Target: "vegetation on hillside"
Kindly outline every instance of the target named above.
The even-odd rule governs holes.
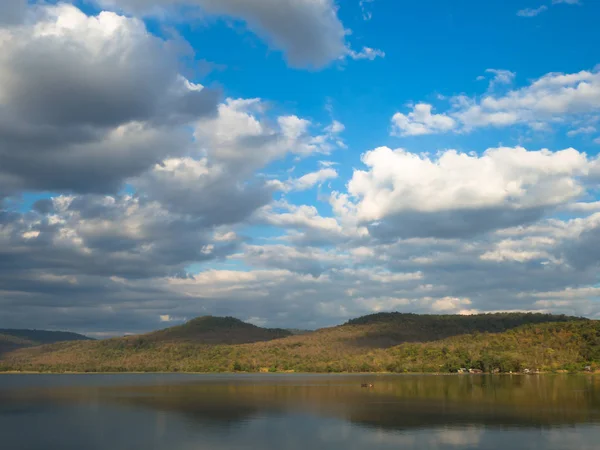
[[[190,340],[184,330],[197,330],[198,324],[192,323],[148,335],[91,342],[62,343],[20,350],[5,355],[0,362],[0,370],[68,371],[97,372],[142,371],[231,372],[239,371],[354,372],[455,372],[461,368],[482,370],[488,372],[519,372],[525,369],[548,371],[562,370],[577,371],[587,366],[598,369],[600,361],[600,322],[557,316],[533,314],[492,314],[473,316],[425,316],[392,314],[364,317],[340,326],[321,330],[305,335],[298,335],[266,341],[233,345],[215,344],[220,328],[224,327],[223,337],[232,338],[226,323],[237,329],[240,322],[230,318],[222,323],[211,317],[210,333],[193,335],[210,337],[211,341]],[[463,335],[465,329],[476,331]],[[454,330],[455,335],[447,337]]]
[[[59,342],[70,341],[90,340],[90,338],[76,333],[55,331],[15,329],[0,329],[0,354],[9,352],[16,349],[30,347]]]
[[[192,320],[182,325],[172,327],[143,335],[125,338],[136,341],[143,340],[151,342],[181,342],[198,343],[214,345],[219,344],[227,344],[231,345],[272,340],[290,336],[292,332],[282,329],[274,329],[262,328],[242,321],[232,317],[203,316]]]
[[[472,315],[422,315],[406,313],[378,313],[361,317],[348,321],[342,328],[349,330],[358,330],[354,343],[360,347],[379,348],[391,347],[406,342],[423,342],[434,341],[453,336],[478,332],[498,333],[524,325],[553,322],[565,322],[584,319],[560,315],[532,313],[503,313]]]
[[[34,346],[35,344],[34,342],[24,339],[10,335],[4,334],[0,334],[0,354],[12,351],[21,348]]]

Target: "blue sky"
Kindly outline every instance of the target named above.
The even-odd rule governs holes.
[[[261,325],[315,328],[376,311],[468,314],[491,311],[540,311],[600,317],[598,277],[600,246],[600,78],[598,53],[600,4],[589,0],[488,1],[294,0],[180,0],[99,0],[69,3],[10,0],[0,7],[0,154],[0,236],[5,264],[0,266],[1,326],[69,329],[101,336],[154,329],[207,313],[232,315]]]

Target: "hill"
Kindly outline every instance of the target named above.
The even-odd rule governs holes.
[[[338,329],[353,337],[347,336],[357,346],[372,348],[385,348],[408,342],[426,342],[438,340],[453,336],[477,332],[499,333],[522,325],[555,322],[565,322],[584,319],[560,315],[532,313],[502,313],[471,315],[424,315],[401,313],[378,313],[350,320]]]
[[[312,333],[239,344],[240,329],[252,331],[254,337],[278,337],[283,330],[267,330],[229,318],[201,318],[184,325],[140,336],[91,342],[62,343],[15,351],[1,357],[0,366],[2,370],[77,371],[176,371],[199,372],[248,371],[347,372],[452,372],[462,367],[492,371],[519,371],[525,368],[549,370],[582,370],[586,365],[596,366],[600,360],[600,322],[567,317],[537,314],[489,314],[473,316],[424,316],[409,314],[380,314],[352,320],[341,326],[318,330]],[[227,323],[235,331],[220,334]]]
[[[4,334],[0,334],[0,354],[12,351],[20,348],[33,346],[36,344],[31,341],[13,336]]]
[[[175,343],[194,343],[214,345],[221,344],[227,344],[231,345],[273,340],[289,336],[292,332],[282,329],[274,329],[262,328],[242,321],[232,317],[224,317],[204,316],[192,320],[182,325],[165,329],[139,336],[130,337],[125,339],[136,340],[143,339],[152,342]]]
[[[20,348],[30,347],[68,341],[73,341],[92,340],[88,337],[80,334],[70,332],[37,330],[15,329],[0,329],[0,354],[5,353]]]

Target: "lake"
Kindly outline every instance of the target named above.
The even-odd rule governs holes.
[[[579,375],[476,375],[444,376],[408,375],[394,376],[330,375],[173,375],[129,374],[125,375],[0,375],[0,447],[4,450],[153,450],[290,449],[294,450],[341,449],[477,449],[481,450],[532,449],[557,450],[598,450],[600,441],[600,377]],[[362,388],[361,383],[373,383],[373,388]]]

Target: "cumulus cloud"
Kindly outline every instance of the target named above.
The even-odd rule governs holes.
[[[324,128],[296,115],[273,115],[260,99],[229,99],[218,105],[218,94],[188,80],[178,72],[177,44],[150,35],[142,21],[106,11],[89,17],[73,6],[61,4],[37,8],[31,22],[10,24],[0,30],[0,182],[3,195],[18,194],[25,190],[56,190],[64,193],[37,201],[27,213],[0,211],[1,268],[0,287],[4,295],[0,307],[11,311],[3,315],[3,326],[38,326],[48,315],[32,313],[47,308],[63,308],[53,316],[52,325],[94,331],[94,320],[108,320],[115,331],[159,326],[160,319],[187,317],[186,312],[173,312],[187,296],[171,287],[176,279],[188,277],[189,266],[216,260],[224,261],[246,238],[227,227],[235,227],[271,202],[276,187],[256,173],[267,165],[290,154],[300,157],[329,153],[345,146],[339,135],[345,127],[336,120]],[[334,228],[330,222],[314,213],[297,209],[294,217],[279,217],[284,222],[304,221],[307,230]],[[325,168],[292,181],[294,189],[306,189],[334,176],[334,169]],[[96,194],[120,189],[126,180],[135,194]],[[203,307],[192,307],[191,317],[200,313]]]
[[[508,93],[503,97],[486,96],[478,104],[466,99],[464,105],[455,115],[467,128],[489,125],[494,125],[498,126],[545,121],[550,121],[555,118],[564,116],[591,113],[600,109],[600,73],[596,72],[583,71],[575,74],[567,74],[553,73],[545,75],[528,86]]]
[[[290,204],[284,201],[280,201],[265,207],[255,215],[255,220],[262,223],[286,229],[292,229],[296,231],[304,231],[310,234],[312,240],[324,242],[330,242],[335,241],[343,237],[344,233],[341,224],[333,217],[322,217],[316,207],[311,205],[296,205]]]
[[[21,22],[25,15],[27,8],[27,0],[4,0],[0,6],[0,26],[5,25],[17,24]]]
[[[183,125],[216,112],[218,93],[191,83],[178,73],[177,53],[170,42],[156,38],[147,31],[143,22],[108,12],[88,17],[73,5],[60,4],[38,8],[39,21],[0,30],[0,189],[5,194],[21,189],[66,190],[81,192],[104,192],[117,189],[124,179],[140,173],[165,157],[183,152],[192,140]]]
[[[243,252],[237,255],[233,255],[232,258],[236,257],[242,259],[252,267],[261,267],[271,269],[283,269],[302,274],[310,274],[317,277],[328,269],[345,265],[344,258],[346,257],[340,252],[329,250],[324,250],[317,247],[296,247],[292,245],[274,244],[269,245],[247,245],[242,248]]]
[[[481,255],[481,260],[500,262],[507,261],[511,261],[523,263],[531,261],[535,261],[548,262],[548,261],[557,262],[556,258],[550,253],[556,243],[556,239],[544,236],[533,236],[520,239],[507,239],[499,241],[494,247]]]
[[[303,66],[322,67],[346,54],[346,45],[345,41],[346,31],[337,14],[337,8],[333,0],[172,0],[98,0],[103,7],[122,8],[133,13],[146,14],[154,13],[157,7],[188,6],[198,6],[204,14],[229,17],[244,21],[251,30],[264,38],[269,45],[275,49],[285,51],[290,64],[294,66]]]
[[[224,254],[223,250],[232,247],[230,242],[212,242],[209,229],[193,217],[169,213],[157,203],[130,196],[119,197],[107,196],[85,195],[81,196],[60,196],[53,199],[51,211],[46,214],[32,213],[24,216],[16,215],[3,218],[1,238],[3,243],[2,272],[8,274],[22,269],[47,271],[61,275],[86,275],[115,276],[131,278],[148,277],[180,273],[187,263],[211,259]]]
[[[228,99],[219,106],[217,115],[197,121],[194,125],[194,135],[198,144],[194,149],[194,156],[165,159],[143,174],[132,179],[131,184],[151,199],[157,201],[169,211],[190,214],[207,226],[239,223],[249,217],[253,212],[269,203],[277,190],[305,190],[337,176],[336,170],[327,168],[284,183],[257,175],[257,171],[272,162],[283,158],[289,154],[306,157],[315,153],[326,154],[344,145],[338,135],[345,128],[337,121],[319,131],[309,120],[293,116],[268,117],[266,105],[259,99]]]
[[[382,236],[463,236],[532,221],[540,217],[546,210],[550,210],[582,194],[584,190],[578,178],[587,175],[590,164],[585,155],[573,149],[551,152],[547,150],[529,151],[521,147],[488,149],[482,156],[462,154],[452,150],[442,152],[434,159],[405,151],[381,147],[364,154],[362,159],[368,170],[356,170],[348,184],[348,194],[333,193],[333,208],[342,216],[354,216],[360,222],[368,224],[371,234]]]
[[[147,196],[163,205],[168,211],[193,215],[204,226],[231,224],[240,222],[249,216],[256,210],[270,202],[275,189],[263,181],[249,181],[228,171],[225,166],[210,164],[206,159],[196,160],[186,156],[186,158],[168,159],[155,166],[153,170],[149,171],[132,181],[133,185]]]
[[[471,98],[462,94],[449,98],[452,106],[447,112],[432,114],[432,105],[419,102],[409,114],[397,113],[392,118],[392,134],[401,136],[440,133],[452,131],[464,133],[483,127],[505,127],[517,125],[526,125],[534,129],[549,129],[553,123],[577,119],[600,111],[600,72],[593,70],[569,74],[559,73],[549,73],[521,88],[508,91],[502,95],[497,95],[491,90],[480,98]],[[514,73],[506,71],[498,71],[492,81],[492,87],[502,83],[506,84],[514,78]]]
[[[241,244],[232,232],[210,232],[191,218],[167,212],[157,204],[130,197],[83,196],[54,198],[51,212],[4,215],[1,238],[2,268],[0,279],[2,289],[0,326],[49,326],[47,307],[52,307],[52,326],[85,331],[141,331],[163,327],[161,316],[188,318],[203,314],[234,315],[243,319],[254,318],[267,326],[312,327],[331,325],[374,311],[400,310],[421,313],[463,313],[502,310],[544,310],[593,316],[600,313],[594,292],[586,288],[597,281],[597,253],[593,236],[585,234],[597,228],[597,216],[562,221],[553,219],[501,230],[471,239],[409,238],[390,242],[364,241],[362,246],[347,239],[334,248],[287,243]],[[187,259],[206,262],[224,257],[232,269],[208,269],[194,275],[184,274]],[[277,218],[283,226],[302,223],[303,217],[307,228],[319,223],[316,211],[300,211],[290,207],[291,215]],[[240,262],[252,269],[239,269]]]
[[[24,3],[14,0],[0,4],[0,195],[16,195],[3,203],[0,218],[0,327],[60,328],[103,335],[152,330],[203,314],[232,315],[264,325],[309,328],[336,324],[363,314],[394,309],[420,313],[466,313],[502,310],[546,310],[599,317],[597,282],[600,218],[594,189],[600,176],[599,162],[574,149],[530,151],[523,148],[492,148],[480,155],[444,150],[433,156],[382,147],[366,153],[344,189],[331,195],[329,204],[293,204],[289,199],[308,196],[285,193],[312,189],[346,174],[328,155],[347,146],[341,138],[345,126],[336,120],[324,125],[296,114],[276,113],[264,99],[229,98],[219,103],[218,94],[183,77],[179,70],[180,43],[151,35],[141,20],[109,11],[89,16],[72,6],[43,4],[26,11]],[[571,136],[595,133],[597,71],[547,75],[520,89],[512,89],[513,72],[489,69],[490,88],[482,98],[452,97],[450,110],[434,113],[433,106],[422,103],[394,117],[393,132],[401,136],[466,131],[479,127],[521,124],[541,128],[559,121],[569,127]],[[292,64],[318,67],[343,57],[374,58],[377,50],[350,51],[332,1],[198,1],[185,3],[199,6],[206,14],[241,19],[276,48],[286,51]],[[323,159],[316,170],[279,181],[270,169],[310,156]],[[116,4],[136,13],[175,2],[129,1]],[[28,207],[16,197],[28,190],[55,190]]]
[[[392,135],[401,136],[414,136],[430,134],[447,132],[454,129],[457,125],[456,121],[447,115],[443,114],[432,114],[432,105],[423,103],[419,103],[413,107],[413,111],[407,114],[395,113],[392,119]]]
[[[288,154],[307,156],[314,154],[327,154],[344,145],[338,136],[344,127],[335,123],[317,132],[312,132],[315,127],[309,120],[293,115],[277,116],[273,122],[265,115],[266,105],[259,99],[229,99],[219,106],[217,116],[196,122],[194,136],[201,144],[207,156],[211,161],[245,173],[253,171]]]
[[[562,253],[567,262],[577,269],[582,270],[589,268],[598,268],[600,264],[600,214],[596,212],[585,218],[581,219],[574,219],[571,224],[570,236],[562,242]]]

